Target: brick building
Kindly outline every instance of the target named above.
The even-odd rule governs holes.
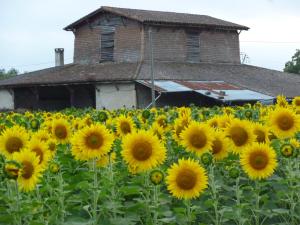
[[[271,101],[275,95],[282,94],[291,97],[300,95],[300,91],[297,86],[300,81],[300,77],[295,75],[253,66],[241,64],[240,60],[239,37],[240,32],[248,30],[248,27],[229,22],[208,16],[178,13],[141,10],[109,7],[103,7],[80,19],[63,29],[73,32],[75,37],[74,46],[74,59],[72,64],[63,65],[63,49],[56,49],[56,56],[57,66],[50,68],[20,75],[0,82],[0,108],[61,109],[67,107],[89,107],[104,108],[137,107],[141,108],[149,106],[151,99],[150,79],[152,69],[155,79],[155,86],[157,105],[187,105],[191,103],[199,105],[226,104],[235,104],[260,100]],[[152,66],[150,58],[154,59]]]

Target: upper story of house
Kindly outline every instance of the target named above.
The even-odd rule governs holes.
[[[240,64],[239,33],[243,30],[248,30],[248,27],[229,22],[219,19],[204,15],[199,15],[179,13],[154,11],[107,7],[104,6],[64,28],[65,30],[73,32],[75,36],[74,49],[74,63],[83,64],[92,64],[110,61],[117,62],[136,62],[148,60],[152,54],[154,60],[158,61],[175,62],[194,62],[227,63]]]

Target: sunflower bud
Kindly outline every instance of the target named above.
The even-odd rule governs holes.
[[[150,180],[154,185],[158,185],[161,184],[164,179],[164,175],[162,171],[158,170],[153,170],[150,174]]]
[[[142,116],[144,119],[148,119],[150,116],[150,111],[149,110],[145,110],[142,112]]]
[[[250,119],[252,118],[253,113],[251,109],[246,109],[244,112],[244,114],[245,118]]]
[[[98,118],[100,122],[105,122],[108,118],[107,113],[105,111],[101,111],[100,113],[99,111]]]
[[[207,166],[211,164],[212,162],[213,157],[212,156],[210,153],[204,153],[201,157],[201,162],[205,165]]]
[[[238,168],[234,167],[233,167],[229,169],[228,174],[229,172],[229,177],[233,179],[234,179],[238,178],[240,174],[240,170]]]
[[[35,130],[39,128],[40,124],[39,120],[35,119],[32,119],[30,122],[30,127]]]
[[[60,168],[59,164],[54,162],[51,162],[49,165],[49,169],[53,174],[54,172],[54,174],[59,172]]]
[[[294,146],[292,144],[287,143],[283,144],[280,148],[280,151],[282,155],[283,156],[287,158],[294,156],[296,152]]]
[[[8,177],[6,178],[16,179],[17,179],[17,178],[19,174],[20,168],[21,170],[21,166],[18,162],[14,161],[7,161],[4,166],[4,174]]]

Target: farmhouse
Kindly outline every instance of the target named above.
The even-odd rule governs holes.
[[[0,108],[14,109],[19,108],[54,110],[69,107],[89,107],[113,109],[123,107],[134,107],[141,108],[149,106],[151,102],[151,76],[154,75],[155,98],[158,106],[169,105],[187,105],[191,103],[198,105],[227,104],[237,104],[259,100],[268,102],[273,100],[274,96],[281,94],[292,97],[300,94],[299,84],[300,78],[295,75],[253,66],[241,64],[240,59],[239,36],[240,32],[247,31],[248,27],[208,16],[168,12],[153,11],[108,7],[102,7],[67,26],[64,30],[73,32],[75,37],[73,63],[64,65],[63,58],[63,49],[55,49],[57,66],[20,75],[0,82]]]

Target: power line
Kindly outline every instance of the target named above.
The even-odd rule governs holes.
[[[239,41],[242,42],[255,43],[259,43],[274,44],[300,44],[300,42],[298,41],[255,41],[247,40],[249,41],[245,40],[247,41]]]

